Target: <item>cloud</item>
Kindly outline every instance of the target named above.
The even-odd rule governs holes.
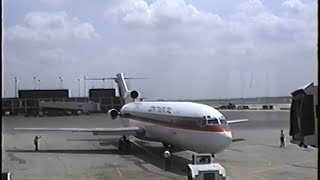
[[[106,20],[112,19],[116,21],[121,21],[124,23],[133,24],[142,26],[147,25],[155,25],[162,26],[160,25],[172,26],[176,23],[191,23],[199,24],[205,23],[208,25],[214,25],[219,24],[221,19],[218,15],[210,13],[206,13],[198,11],[195,7],[189,4],[182,0],[157,0],[150,4],[142,0],[127,0],[129,1],[124,1],[118,5],[108,9],[104,12],[104,16]]]
[[[258,0],[249,0],[247,1],[242,3],[236,8],[242,12],[246,13],[247,14],[256,14],[262,11],[265,11],[266,9],[264,5]]]
[[[63,5],[64,12],[46,13],[33,12],[25,14],[23,24],[5,28],[5,45],[7,55],[4,59],[8,65],[6,71],[29,80],[40,72],[42,79],[51,87],[57,87],[57,75],[65,77],[65,87],[77,88],[76,79],[83,76],[94,77],[108,77],[123,71],[127,76],[147,77],[151,79],[144,81],[134,81],[133,85],[142,93],[144,97],[169,99],[190,98],[212,98],[254,96],[267,96],[287,95],[300,85],[315,79],[316,70],[313,66],[316,62],[316,33],[317,29],[315,8],[318,2],[307,3],[293,0],[283,2],[278,2],[272,5],[257,0],[239,1],[227,11],[222,12],[218,9],[210,11],[202,6],[179,0],[135,0],[128,0],[114,1],[103,6],[95,4],[89,7],[86,1],[80,1],[76,10],[66,8],[72,3]],[[86,17],[88,22],[80,21],[81,17]],[[102,39],[98,41],[91,41],[98,38]],[[6,41],[10,38],[15,41]]]
[[[90,40],[99,38],[100,36],[95,30],[91,24],[86,22],[82,22],[76,17],[71,19],[66,12],[57,12],[53,13],[43,12],[30,12],[25,15],[23,25],[16,25],[7,29],[5,33],[9,40],[13,40],[17,39],[30,41],[35,42],[43,42],[58,41],[74,39]]]
[[[43,61],[43,60],[48,61],[55,61],[59,63],[62,62],[66,63],[67,62],[76,62],[75,58],[67,53],[62,49],[61,48],[58,48],[54,49],[49,49],[43,50],[38,52],[37,57]]]
[[[218,40],[226,42],[241,42],[255,39],[260,40],[264,39],[273,41],[277,39],[284,41],[297,38],[301,38],[300,34],[306,32],[304,28],[308,27],[305,18],[293,18],[289,16],[281,16],[274,13],[263,5],[259,0],[249,0],[238,5],[234,13],[222,17],[218,14],[215,14],[199,10],[195,7],[182,0],[156,0],[149,4],[142,0],[127,0],[104,11],[104,16],[107,23],[113,22],[115,26],[119,26],[119,28],[127,28],[126,25],[132,26],[129,31],[140,28],[139,33],[143,32],[149,39],[148,32],[154,38],[158,37],[164,41],[180,41],[181,43],[190,44],[184,42],[189,40],[196,45],[200,45],[196,42],[205,42]],[[287,6],[294,7],[296,6],[305,8],[312,5],[306,5],[301,3],[297,0],[295,1],[291,0],[283,3],[282,6]],[[190,36],[191,34],[196,36]]]
[[[41,3],[49,5],[55,7],[59,7],[63,6],[63,5],[65,1],[66,0],[39,0]]]
[[[156,0],[149,3],[141,1],[125,1],[106,10],[104,14],[106,25],[112,21],[114,27],[121,29],[129,29],[123,33],[127,41],[126,46],[114,44],[118,49],[122,49],[123,53],[119,50],[117,57],[142,60],[135,60],[134,68],[143,69],[146,59],[158,68],[151,73],[160,75],[164,70],[168,76],[166,83],[175,84],[169,77],[178,76],[183,70],[189,78],[189,82],[179,81],[177,85],[183,89],[193,89],[198,86],[203,86],[204,80],[196,80],[205,78],[191,76],[196,74],[203,75],[207,73],[208,81],[208,89],[215,89],[216,94],[222,95],[230,87],[236,88],[238,80],[234,75],[238,76],[242,71],[259,75],[253,77],[256,82],[255,92],[247,93],[253,96],[265,92],[265,71],[278,76],[270,76],[267,81],[274,82],[271,89],[279,89],[279,94],[284,94],[302,82],[310,80],[311,74],[303,74],[304,78],[297,76],[291,82],[284,73],[283,68],[292,73],[299,70],[298,64],[309,67],[314,62],[316,44],[312,32],[316,32],[316,27],[312,23],[308,23],[308,19],[315,17],[316,13],[310,13],[309,8],[313,8],[314,4],[298,4],[301,16],[290,16],[281,11],[275,12],[258,0],[251,0],[238,4],[232,13],[222,15],[216,12],[205,12],[184,1],[176,0],[169,1],[161,0]],[[210,72],[218,77],[221,73],[228,78],[222,82],[219,78],[213,78]],[[166,86],[168,92],[177,92],[170,86]],[[188,87],[191,80],[194,87]],[[237,92],[230,92],[230,94],[236,96]],[[284,1],[280,8],[287,5]],[[214,84],[222,89],[217,89]],[[132,47],[127,50],[127,46]]]
[[[299,0],[288,0],[284,2],[281,5],[282,8],[290,12],[291,13],[299,13],[303,11],[307,6]]]

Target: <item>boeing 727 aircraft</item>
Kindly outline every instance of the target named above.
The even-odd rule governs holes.
[[[229,124],[249,121],[246,119],[232,120],[228,120],[217,110],[212,107],[202,104],[190,102],[136,102],[139,96],[139,92],[135,90],[129,91],[125,79],[131,78],[125,78],[123,73],[118,73],[115,78],[104,78],[115,80],[118,86],[120,96],[124,99],[125,104],[120,111],[112,109],[107,112],[111,119],[123,121],[127,127],[115,128],[15,128],[15,130],[42,131],[60,131],[83,132],[91,132],[95,135],[121,135],[119,142],[119,150],[128,150],[130,147],[130,142],[127,137],[131,135],[140,139],[153,141],[162,142],[165,147],[176,147],[180,149],[189,150],[201,153],[210,153],[214,155],[226,149],[232,143],[232,133]]]

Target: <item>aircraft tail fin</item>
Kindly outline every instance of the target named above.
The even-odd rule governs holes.
[[[124,75],[123,73],[118,73],[120,74],[117,74],[115,79],[114,79],[118,86],[119,94],[121,98],[125,99],[127,95],[129,92],[127,84],[125,80]]]
[[[130,90],[129,91],[128,86],[126,82],[126,79],[145,79],[143,78],[128,78],[124,76],[124,73],[118,73],[114,79],[118,86],[119,94],[120,96],[123,100],[124,101],[123,104],[126,104],[132,102],[139,97],[140,93],[138,91],[134,90]]]
[[[115,75],[117,76],[116,77],[98,78],[86,78],[86,80],[113,80],[117,83],[118,87],[119,94],[121,98],[121,102],[122,104],[126,104],[132,102],[139,97],[139,92],[135,90],[129,90],[126,81],[126,79],[145,79],[143,78],[128,78],[124,76],[124,73],[119,73]]]

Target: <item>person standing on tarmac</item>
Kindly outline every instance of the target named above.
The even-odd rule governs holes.
[[[281,130],[280,137],[280,148],[284,148],[285,146],[285,137],[284,130]]]
[[[40,135],[39,137],[37,136],[36,135],[34,139],[35,151],[39,151],[38,146],[38,141],[41,137]]]

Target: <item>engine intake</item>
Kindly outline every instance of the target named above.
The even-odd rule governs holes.
[[[118,110],[114,109],[110,109],[108,112],[108,116],[112,118],[110,119],[116,119],[119,115],[120,114]]]
[[[130,92],[130,95],[132,99],[137,99],[139,96],[139,92],[134,90]]]

